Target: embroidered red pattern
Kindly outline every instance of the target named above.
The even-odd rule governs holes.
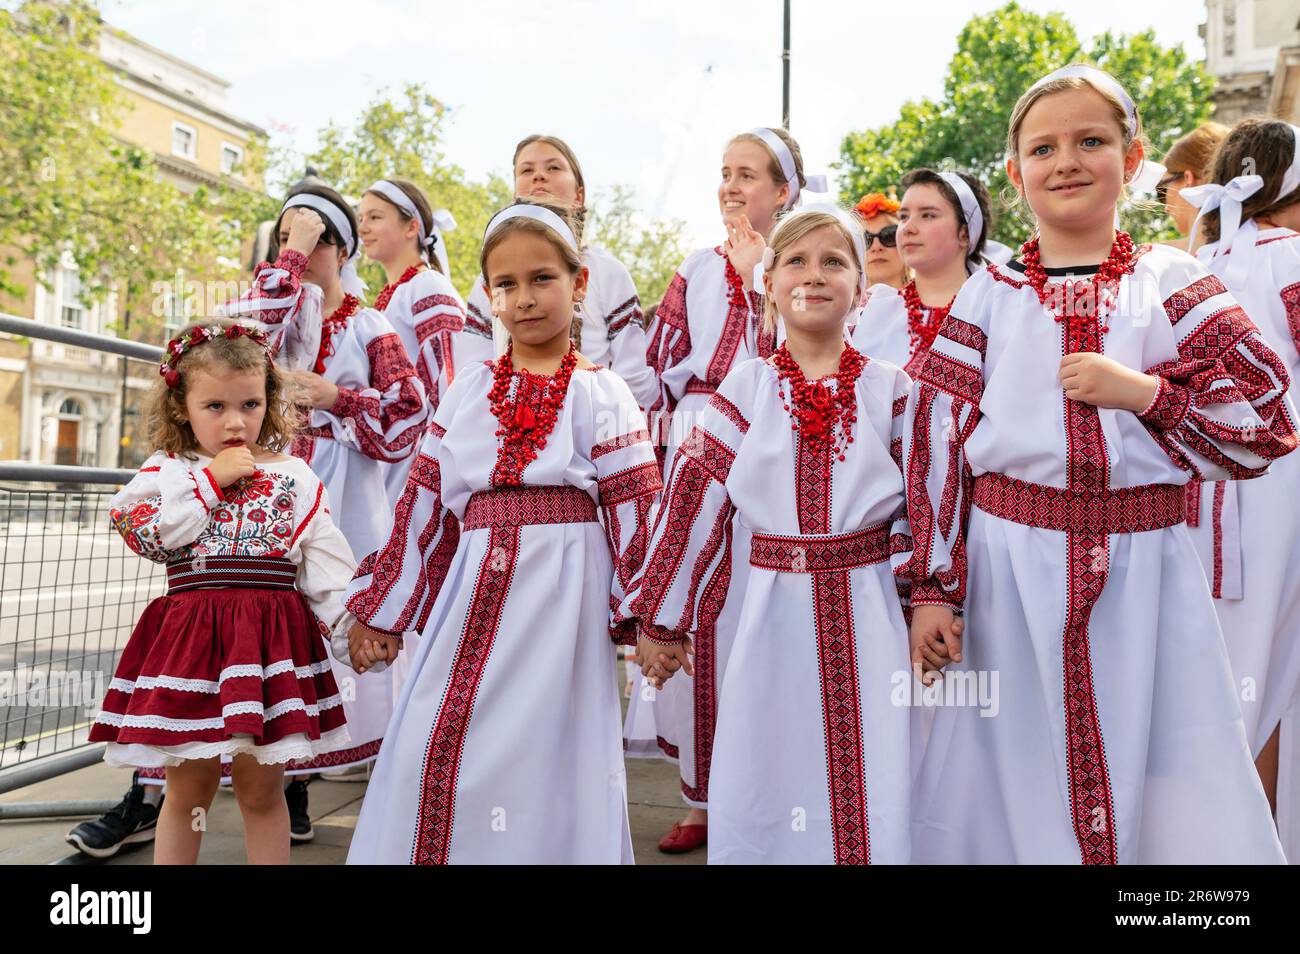
[[[1213,573],[1212,594],[1214,598],[1218,599],[1222,598],[1223,565],[1223,536],[1222,515],[1226,486],[1225,482],[1220,481],[1214,483],[1212,528],[1213,538]]]
[[[462,523],[466,531],[488,528],[514,527],[531,525],[598,522],[597,506],[588,492],[572,485],[528,486],[507,487],[473,493],[467,505]]]
[[[478,689],[493,646],[518,556],[519,528],[493,528],[479,571],[467,616],[449,676],[449,682],[427,744],[418,811],[418,819],[412,851],[412,863],[442,865],[448,862],[454,823],[457,780],[466,735]]]
[[[717,411],[733,424],[741,434],[747,433],[750,425],[748,421],[734,404],[719,393],[713,392],[707,405]]]
[[[1104,490],[1060,488],[1026,482],[997,473],[987,473],[973,479],[973,504],[985,513],[1023,525],[1044,529],[1099,535],[1143,532],[1170,527],[1185,521],[1186,495],[1183,487],[1169,484],[1157,484]]]
[[[651,460],[622,471],[599,478],[598,483],[600,502],[601,507],[616,507],[625,502],[634,498],[657,493],[662,487],[662,479],[657,461]]]
[[[705,379],[710,384],[716,388],[734,365],[740,345],[744,339],[751,321],[750,308],[751,304],[747,296],[738,296],[735,302],[727,301],[727,310],[717,344],[709,363]],[[731,265],[722,249],[717,247],[716,252],[721,257],[724,269]]]
[[[1226,294],[1227,290],[1219,278],[1211,274],[1172,294],[1164,303],[1164,307],[1171,323],[1176,325],[1193,309],[1216,295]]]
[[[651,437],[646,429],[638,429],[599,443],[593,446],[590,453],[590,458],[593,462],[606,455],[621,449],[641,443],[649,443]]]
[[[888,524],[877,524],[854,532],[823,536],[786,536],[754,532],[752,536],[750,562],[752,566],[783,572],[817,573],[843,571],[873,564],[888,558],[891,549]]]
[[[732,529],[731,514],[725,510],[718,519],[721,530],[721,555],[717,569],[705,586],[700,599],[700,625],[695,637],[694,677],[692,685],[694,709],[693,727],[694,735],[694,786],[682,779],[682,792],[689,801],[707,804],[712,752],[717,716],[716,624],[729,591],[731,568],[731,547]],[[706,546],[710,558],[698,561],[696,574],[710,563],[717,547]],[[692,602],[697,580],[692,579]]]

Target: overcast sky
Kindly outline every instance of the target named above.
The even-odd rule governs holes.
[[[379,89],[417,80],[448,105],[445,152],[473,178],[509,173],[512,145],[529,132],[550,132],[569,140],[583,166],[590,193],[620,182],[633,188],[646,214],[684,219],[693,244],[713,244],[720,237],[715,192],[721,147],[734,131],[781,122],[781,0],[663,0],[651,4],[591,0],[416,2],[408,0],[220,0],[102,0],[107,21],[230,82],[229,110],[271,131],[273,142],[308,151],[321,127],[332,120],[348,124]],[[999,0],[796,0],[793,4],[791,127],[804,152],[807,173],[829,172],[844,133],[890,122],[906,99],[937,96],[961,26],[973,15],[1002,6]],[[1198,0],[1021,0],[1027,9],[1066,12],[1084,39],[1104,31],[1135,32],[1152,27],[1166,44],[1182,43],[1196,60],[1205,55],[1198,31],[1206,6]]]

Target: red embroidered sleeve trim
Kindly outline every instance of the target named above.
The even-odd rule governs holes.
[[[982,359],[986,356],[987,346],[987,335],[983,330],[971,323],[953,316],[949,315],[940,331],[940,336],[977,352]]]
[[[747,433],[750,424],[736,406],[730,401],[715,391],[708,400],[708,405],[721,414],[737,428],[741,434]]]
[[[982,395],[983,382],[982,373],[979,369],[951,357],[941,352],[931,350],[922,371],[920,379],[957,399],[962,400],[974,405],[979,405]]]
[[[1160,378],[1156,396],[1148,407],[1138,415],[1144,422],[1162,430],[1169,430],[1182,423],[1191,405],[1191,392],[1188,388],[1173,384],[1164,378]]]
[[[945,590],[937,580],[932,578],[913,583],[911,590],[911,602],[913,606],[924,605],[934,605],[943,606],[956,610],[960,610],[962,605],[961,601]]]
[[[299,525],[292,536],[289,547],[291,549],[315,515],[320,507],[324,489],[323,484],[318,484],[315,499],[310,510],[304,519]]]
[[[204,467],[202,472],[209,482],[218,500],[224,500],[225,496],[221,488],[218,484],[208,468]]]
[[[614,507],[637,497],[655,494],[662,489],[662,478],[656,461],[652,460],[620,472],[598,479],[599,502],[602,507]]]
[[[308,257],[295,250],[286,248],[281,250],[274,265],[289,272],[296,278],[300,278],[308,265]]]
[[[679,447],[679,453],[697,461],[717,482],[725,484],[735,455],[731,448],[707,431],[696,425]]]
[[[474,304],[470,303],[466,305],[465,331],[480,337],[492,338],[492,322],[490,318],[482,314]]]
[[[648,623],[642,620],[639,624],[638,631],[639,636],[656,645],[671,646],[680,646],[683,641],[683,634],[675,632],[669,629]]]
[[[597,444],[592,447],[590,457],[593,462],[601,457],[619,450],[641,443],[649,443],[651,437],[646,429],[639,429]]]
[[[1227,289],[1219,278],[1211,274],[1198,280],[1191,285],[1174,293],[1164,303],[1164,307],[1171,323],[1175,325],[1196,307],[1214,296],[1226,293]]]

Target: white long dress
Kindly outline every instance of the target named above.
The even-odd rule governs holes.
[[[409,279],[397,285],[382,312],[398,334],[423,386],[429,418],[433,416],[441,399],[455,376],[458,360],[454,344],[465,330],[465,304],[447,277],[435,269],[425,267]],[[395,505],[405,487],[406,479],[415,458],[413,454],[386,467],[385,482],[390,505]]]
[[[769,357],[776,349],[778,336],[762,333],[763,296],[755,291],[735,293],[728,279],[729,263],[721,247],[697,250],[685,260],[672,279],[648,331],[650,359],[658,377],[660,395],[648,411],[652,432],[665,448],[665,472],[670,467],[680,443],[699,418],[710,397],[733,368],[751,357]],[[642,686],[630,704],[624,738],[630,755],[661,754],[678,762],[684,801],[695,807],[707,808],[709,767],[717,698],[739,617],[739,599],[732,598],[721,607],[715,629],[715,653],[692,677],[679,673],[658,692]],[[733,559],[732,593],[743,593],[748,559]],[[737,525],[733,553],[748,553],[744,523]]]
[[[324,378],[338,386],[341,395],[332,409],[312,409],[307,425],[293,442],[291,453],[307,462],[326,487],[335,508],[334,519],[358,558],[379,548],[387,540],[392,521],[384,480],[385,468],[414,454],[427,420],[424,389],[395,329],[379,311],[362,307],[333,336],[332,353],[325,358]],[[278,359],[294,367],[312,367],[321,332],[320,289],[300,280],[307,259],[293,250],[283,250],[275,263],[259,265],[249,294],[224,308],[233,317],[255,323],[270,334]],[[347,664],[334,660],[334,676],[342,691],[351,740],[348,747],[293,766],[286,774],[301,774],[362,764],[374,760],[400,690],[401,668],[358,676]]]
[[[938,708],[914,794],[912,858],[920,863],[1278,863],[1283,856],[1254,766],[1213,602],[1183,519],[1187,479],[1258,476],[1297,441],[1283,408],[1287,371],[1220,283],[1189,255],[1167,247],[1143,247],[1104,332],[1094,318],[1070,333],[1044,309],[1016,262],[974,274],[959,294],[909,397],[906,453],[908,512],[916,549],[906,568],[914,601],[967,609],[962,663],[950,665],[948,679],[991,673],[998,678],[995,715],[970,705]],[[1066,401],[1057,374],[1064,353],[1093,350],[1162,378],[1157,397],[1141,414]]]
[[[1199,502],[1188,523],[1209,579],[1232,666],[1252,754],[1257,757],[1275,730],[1279,730],[1279,765],[1276,819],[1282,844],[1291,863],[1300,865],[1300,511],[1295,498],[1300,485],[1300,453],[1277,460],[1266,476],[1250,481],[1225,481],[1199,484]],[[1300,234],[1286,229],[1268,229],[1258,232],[1249,280],[1229,288],[1271,347],[1282,357],[1294,382],[1300,371]],[[1209,261],[1218,243],[1204,247],[1199,256],[1222,279],[1232,254]],[[1287,411],[1296,419],[1289,394]]]
[[[438,409],[397,509],[393,535],[382,551],[363,559],[345,603],[367,625],[395,634],[419,631],[423,636],[364,800],[348,863],[615,863],[631,861],[614,644],[634,638],[631,626],[612,628],[612,612],[644,554],[650,512],[662,482],[642,415],[624,381],[606,369],[575,370],[553,430],[537,456],[523,471],[524,488],[491,488],[501,442],[489,402],[493,370],[483,363],[461,371]],[[550,379],[514,374],[511,397],[538,411]]]
[[[625,597],[623,615],[638,617],[652,640],[691,635],[696,645],[695,667],[707,665],[714,651],[711,629],[723,601],[733,594],[742,609],[719,695],[709,783],[709,863],[906,863],[909,854],[910,708],[894,704],[891,688],[900,677],[910,682],[907,635],[890,561],[891,529],[902,508],[904,487],[900,464],[904,404],[911,380],[887,362],[868,361],[855,385],[858,416],[841,462],[825,443],[816,449],[794,433],[771,362],[753,358],[732,369],[680,447],[655,523],[646,564]],[[734,556],[752,565],[738,592],[730,573],[734,529],[743,524],[753,549]],[[905,523],[898,521],[894,547],[907,547]]]
[[[579,307],[581,322],[579,351],[594,364],[606,366],[625,380],[641,408],[648,408],[658,398],[658,384],[654,369],[647,361],[646,337],[639,296],[628,270],[618,259],[602,248],[585,246],[582,253],[582,261],[588,270],[588,288],[585,300]],[[491,343],[492,315],[489,298],[481,274],[474,282],[467,300],[467,331],[486,329],[486,343]],[[472,338],[467,344],[472,358],[489,361],[496,355],[491,351],[474,351]],[[483,343],[484,335],[480,332],[477,341]]]

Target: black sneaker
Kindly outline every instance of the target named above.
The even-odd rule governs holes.
[[[291,844],[311,841],[314,837],[314,830],[308,810],[308,797],[307,782],[295,777],[284,790],[289,814]]]
[[[156,806],[144,801],[144,787],[133,777],[133,784],[121,802],[98,819],[81,823],[66,836],[66,840],[84,854],[101,859],[113,856],[125,845],[153,841],[162,800]]]

